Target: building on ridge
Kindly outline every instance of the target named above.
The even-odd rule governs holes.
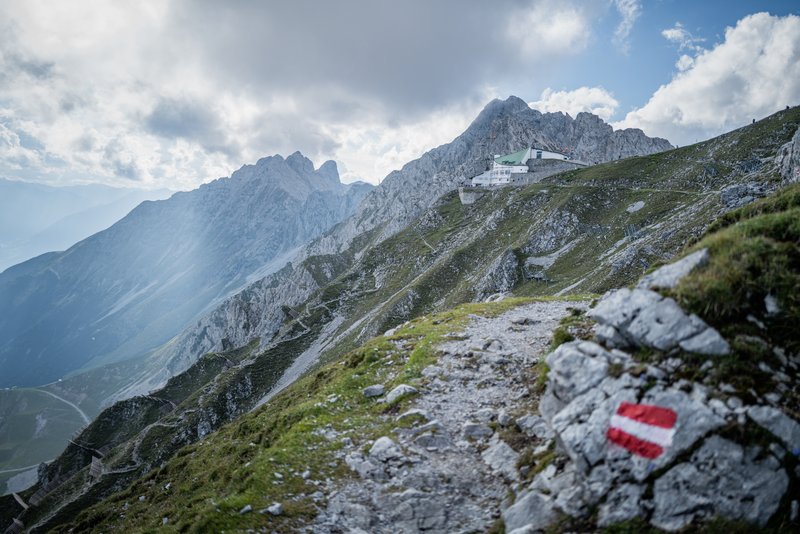
[[[472,177],[472,186],[485,186],[503,185],[511,183],[513,174],[528,173],[528,161],[532,159],[546,159],[569,160],[569,156],[565,153],[560,153],[534,147],[530,147],[508,155],[496,155],[493,160],[491,168],[480,175]]]

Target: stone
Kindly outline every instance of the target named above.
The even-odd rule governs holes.
[[[678,343],[699,333],[705,327],[686,315],[677,303],[671,299],[664,299],[648,308],[643,309],[627,328],[626,333],[627,337],[643,345],[661,350],[667,350],[678,345]]]
[[[433,378],[441,375],[444,373],[444,369],[440,367],[431,365],[422,370],[421,374],[427,378]]]
[[[768,316],[774,316],[779,314],[783,311],[777,300],[773,295],[767,294],[764,299],[765,306]]]
[[[696,517],[708,519],[718,516],[735,521],[746,521],[763,527],[777,509],[789,483],[788,475],[771,456],[758,464],[746,458],[742,447],[715,434],[694,454],[689,462],[676,465],[654,483],[654,510],[651,521],[654,526],[672,532],[682,529]]]
[[[661,301],[663,297],[657,293],[649,290],[636,289],[632,291],[626,288],[609,291],[602,297],[595,308],[586,314],[602,325],[609,325],[621,331],[627,327],[637,316],[641,310],[649,307]]]
[[[511,421],[511,417],[504,411],[501,410],[498,414],[497,417],[497,421],[500,425],[505,427],[509,425]]]
[[[516,420],[516,424],[520,431],[532,437],[543,438],[547,435],[549,430],[544,419],[538,415],[529,414]]]
[[[484,423],[488,423],[492,421],[497,415],[498,411],[490,408],[483,408],[485,409],[478,410],[473,416],[474,419],[480,422]]]
[[[385,436],[377,439],[370,449],[369,454],[370,458],[372,458],[382,462],[386,462],[390,460],[404,458],[402,451],[398,444],[391,439]]]
[[[658,288],[671,289],[677,286],[678,282],[685,276],[696,268],[706,266],[710,259],[710,254],[708,249],[704,248],[693,253],[673,263],[666,265],[643,277],[636,285],[636,289],[645,289]]]
[[[370,458],[365,458],[360,452],[352,452],[344,458],[345,464],[349,466],[351,470],[357,472],[360,478],[365,479],[384,480],[388,478],[385,470],[383,466],[378,460]],[[308,474],[310,479],[310,474],[308,470],[302,474],[304,480],[308,480],[305,475]]]
[[[249,505],[247,505],[241,509],[239,513],[242,514],[248,513],[252,511],[252,506],[248,504]]]
[[[729,354],[730,352],[730,347],[727,341],[713,328],[709,327],[700,333],[690,338],[680,341],[679,346],[685,351],[699,354],[719,356]]]
[[[396,387],[390,391],[386,398],[386,403],[391,403],[401,396],[407,394],[413,394],[418,393],[417,389],[409,385],[401,384]]]
[[[599,508],[597,526],[602,527],[644,516],[645,511],[640,502],[640,500],[646,488],[644,485],[634,484],[623,484],[610,492],[605,502]]]
[[[400,421],[409,417],[418,415],[428,420],[432,419],[431,413],[426,410],[418,409],[411,409],[396,417],[396,421]]]
[[[795,522],[798,518],[798,514],[800,513],[800,505],[797,500],[793,500],[790,505],[790,520],[791,522]]]
[[[267,508],[266,507],[266,512],[267,512],[274,516],[278,516],[282,515],[284,511],[283,507],[281,503],[275,503]],[[264,514],[264,509],[260,513]]]
[[[758,182],[749,182],[745,184],[735,184],[722,189],[720,195],[720,199],[726,211],[732,210],[752,202],[766,195],[767,193],[767,188],[765,184]]]
[[[518,497],[516,502],[502,513],[502,517],[507,531],[512,531],[533,524],[539,529],[543,530],[551,523],[557,519],[558,515],[554,508],[553,503],[551,498],[536,491],[531,491],[522,496]]]
[[[548,424],[552,427],[552,421],[556,414],[560,412],[566,405],[566,403],[557,398],[553,392],[552,388],[547,388],[539,403],[539,412]]]
[[[369,398],[381,396],[384,394],[384,386],[380,384],[376,384],[368,387],[363,390],[363,393],[365,397]]]
[[[516,464],[520,454],[513,450],[508,444],[501,440],[497,439],[486,449],[481,454],[484,462],[496,471],[503,473],[510,479],[515,480],[519,480],[519,474],[516,468]]]
[[[623,336],[619,332],[616,328],[610,325],[601,325],[597,330],[595,336],[595,340],[609,348],[625,348],[630,346],[630,342]]]
[[[592,388],[605,378],[608,367],[607,360],[600,358],[595,358],[588,356],[579,350],[577,346],[581,343],[573,341],[561,345],[546,357],[546,362],[550,369],[548,376],[549,384],[558,398],[564,402],[568,402]],[[594,346],[605,352],[599,345],[589,344]]]
[[[776,408],[768,406],[754,406],[748,410],[747,415],[754,421],[780,439],[790,451],[795,451],[800,450],[800,424]]]
[[[555,500],[554,505],[568,515],[572,517],[584,517],[588,515],[586,505],[584,498],[584,490],[583,483],[566,488],[559,492]]]
[[[535,525],[529,524],[522,527],[515,529],[507,534],[534,534],[542,531],[534,526]]]
[[[478,439],[490,437],[494,432],[490,427],[484,425],[473,423],[466,423],[462,425],[461,434],[464,439],[469,438]]]
[[[429,448],[444,449],[450,446],[451,443],[449,438],[445,434],[429,432],[425,432],[418,437],[413,442],[414,444],[424,448]]]

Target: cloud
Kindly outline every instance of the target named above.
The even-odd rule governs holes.
[[[677,65],[685,67],[674,76],[671,82],[660,87],[645,106],[629,113],[624,120],[614,124],[615,128],[637,127],[643,129],[648,135],[664,137],[681,145],[714,136],[764,117],[786,106],[800,104],[800,17],[793,15],[782,17],[759,13],[742,18],[734,27],[727,27],[724,41],[712,49],[700,52],[695,58],[681,59]]]
[[[593,113],[606,121],[615,113],[619,104],[612,94],[601,87],[582,87],[575,90],[554,92],[548,87],[542,94],[539,101],[529,103],[530,107],[544,113],[561,111],[569,114],[574,118],[581,112]]]
[[[629,48],[628,38],[631,30],[635,22],[641,14],[641,6],[637,0],[613,0],[613,3],[622,17],[622,20],[616,29],[612,41],[617,48],[626,54]]]
[[[678,50],[681,51],[688,49],[695,52],[701,52],[704,50],[701,46],[695,45],[695,43],[704,42],[704,38],[695,37],[679,23],[676,23],[674,28],[664,30],[660,33],[671,42],[679,47]]]
[[[528,9],[516,16],[509,17],[506,29],[508,38],[523,50],[528,55],[534,57],[541,57],[551,54],[573,54],[581,51],[586,47],[590,33],[588,17],[584,10],[569,2],[536,2]]]
[[[229,173],[268,154],[302,152],[316,162],[332,158],[347,161],[352,173],[374,182],[428,148],[451,140],[476,116],[494,87],[529,78],[531,71],[543,73],[560,65],[564,58],[584,50],[591,36],[592,10],[599,9],[599,0],[583,3],[553,0],[480,2],[411,0],[400,3],[347,1],[306,4],[286,2],[220,2],[213,0],[145,0],[129,3],[90,1],[74,4],[32,0],[0,4],[0,111],[9,129],[39,140],[41,147],[0,160],[0,173],[36,163],[41,180],[54,181],[79,174],[87,181],[121,182],[134,179],[149,187],[188,188]]]

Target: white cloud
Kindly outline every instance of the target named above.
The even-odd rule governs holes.
[[[587,15],[584,10],[567,1],[547,1],[534,3],[530,8],[520,15],[512,17],[509,21],[506,29],[508,38],[516,43],[527,55],[542,58],[550,54],[573,54],[582,50],[586,47],[590,33],[589,22]],[[492,27],[488,25],[487,32]]]
[[[800,104],[800,17],[793,15],[782,17],[772,16],[767,13],[759,13],[742,18],[735,27],[725,29],[725,41],[710,50],[701,51],[693,61],[678,61],[687,68],[675,75],[670,83],[659,88],[644,107],[628,113],[625,119],[613,125],[617,128],[639,127],[649,135],[663,137],[681,145],[720,134],[766,116],[786,106]]]
[[[581,112],[593,113],[606,121],[614,114],[619,104],[612,94],[601,87],[582,87],[573,91],[565,91],[554,92],[548,87],[542,94],[539,101],[529,103],[530,107],[544,113],[562,111],[569,114],[574,118]]]
[[[627,53],[629,47],[628,38],[631,30],[635,22],[641,14],[641,6],[637,0],[613,0],[613,3],[622,17],[622,20],[615,31],[613,42],[622,52]]]
[[[695,45],[695,43],[704,42],[704,38],[695,37],[679,23],[676,23],[674,28],[664,30],[661,32],[663,36],[671,42],[679,47],[678,50],[681,51],[688,49],[698,53],[704,50],[701,46]]]

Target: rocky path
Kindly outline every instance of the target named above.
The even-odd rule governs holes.
[[[466,331],[453,335],[453,340],[438,346],[443,355],[437,365],[424,369],[413,409],[395,418],[415,418],[418,422],[410,428],[396,428],[393,434],[341,453],[346,463],[359,474],[360,481],[347,483],[329,494],[327,508],[320,511],[312,531],[317,533],[352,532],[456,533],[486,530],[500,516],[500,505],[520,477],[515,467],[519,453],[498,438],[499,432],[510,431],[513,418],[525,425],[526,417],[535,407],[524,378],[549,345],[553,330],[571,308],[586,309],[586,302],[548,302],[525,305],[495,318],[473,316]],[[540,439],[519,434],[527,443],[547,447],[547,440],[542,426]]]

